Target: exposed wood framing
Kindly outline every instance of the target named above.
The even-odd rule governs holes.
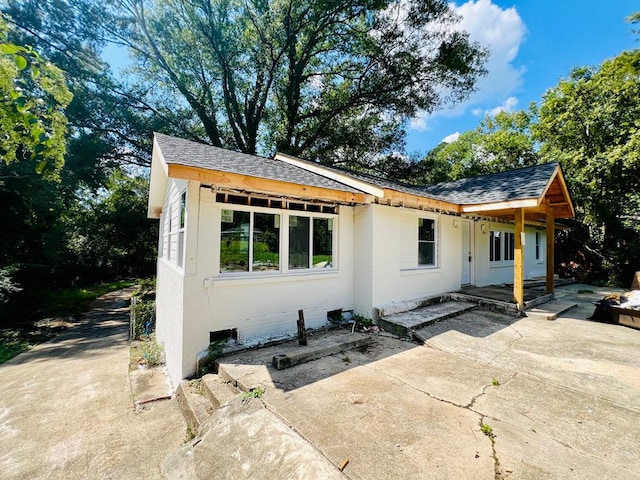
[[[292,196],[304,199],[312,199],[331,200],[345,204],[362,203],[369,203],[373,202],[373,196],[369,194],[349,192],[320,187],[297,184],[275,180],[254,177],[233,173],[209,170],[174,164],[170,164],[168,175],[172,177],[225,187],[282,196]]]
[[[426,208],[451,212],[456,213],[460,213],[460,206],[455,204],[438,200],[420,196],[404,193],[389,189],[384,189],[384,198],[388,199],[391,202],[398,202],[407,206],[422,208]]]
[[[514,217],[515,221],[515,227],[514,238],[515,242],[514,249],[514,299],[520,311],[524,308],[524,250],[522,240],[524,229],[524,222],[525,212],[523,208],[520,208],[516,210]]]

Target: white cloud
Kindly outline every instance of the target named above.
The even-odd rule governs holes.
[[[478,117],[488,115],[493,117],[494,116],[501,112],[513,112],[519,103],[519,100],[514,96],[509,96],[501,105],[488,109],[475,108],[471,112],[474,116]]]
[[[426,129],[430,119],[436,116],[455,117],[463,114],[470,108],[475,107],[472,111],[475,116],[487,111],[487,104],[506,103],[517,99],[513,95],[520,87],[525,69],[512,63],[517,56],[520,46],[526,35],[526,27],[515,7],[503,9],[489,0],[470,0],[454,9],[463,17],[457,27],[468,32],[471,40],[477,42],[491,51],[485,65],[488,75],[477,80],[476,86],[477,91],[472,94],[468,100],[449,109],[440,111],[430,115],[426,113],[419,114],[416,120],[411,121],[410,128]]]
[[[427,117],[425,116],[419,116],[412,118],[410,121],[410,129],[420,131],[425,131],[429,130],[429,128],[427,122]]]
[[[457,132],[457,131],[447,136],[443,139],[442,138],[442,143],[451,143],[457,141],[460,136],[460,132]]]

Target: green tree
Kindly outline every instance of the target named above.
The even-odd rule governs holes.
[[[13,44],[7,41],[8,27],[4,18],[0,16],[0,130],[4,133],[0,138],[0,153],[4,162],[8,164],[17,160],[30,160],[36,162],[36,171],[54,177],[58,174],[64,163],[64,159],[67,121],[64,110],[73,97],[67,87],[62,71],[42,58],[32,47]]]
[[[560,161],[567,173],[580,218],[588,228],[583,239],[585,247],[596,252],[613,271],[614,276],[624,283],[640,265],[636,252],[640,248],[638,214],[640,210],[640,111],[640,50],[624,52],[598,67],[573,69],[569,77],[545,93],[539,108],[539,120],[533,129],[535,136],[541,143],[540,155],[545,159]]]
[[[74,208],[65,213],[64,221],[68,231],[68,250],[73,261],[73,267],[84,280],[102,281],[125,277],[151,275],[155,269],[158,228],[157,222],[147,219],[148,178],[144,176],[134,176],[118,168],[111,175],[106,184],[106,189],[94,197],[88,190],[84,196],[84,201],[76,203]]]
[[[453,27],[457,19],[448,3],[442,0],[395,2],[387,0],[367,0],[339,2],[282,0],[276,1],[199,0],[191,1],[112,0],[103,4],[100,20],[102,38],[128,47],[137,66],[130,78],[147,89],[138,100],[148,107],[162,112],[167,104],[184,115],[183,121],[173,121],[172,125],[191,127],[184,135],[250,153],[269,152],[275,148],[288,153],[332,160],[345,152],[361,154],[401,146],[404,121],[419,109],[431,111],[449,101],[461,100],[472,90],[476,78],[483,73],[484,52]],[[86,1],[73,2],[81,10],[86,3],[94,3]],[[45,9],[51,9],[53,4],[67,2],[46,2]]]
[[[530,130],[532,123],[535,119],[535,108],[530,112],[520,111],[511,113],[507,112],[501,112],[494,116],[486,116],[477,128],[460,134],[458,139],[449,143],[443,143],[427,155],[422,161],[439,172],[448,172],[446,176],[441,174],[430,180],[434,181],[455,180],[461,178],[488,174],[533,165],[538,162],[537,146],[532,137]]]

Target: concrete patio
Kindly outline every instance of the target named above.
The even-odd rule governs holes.
[[[269,418],[305,440],[319,458],[328,460],[345,478],[364,479],[426,478],[433,479],[590,479],[615,478],[640,479],[640,332],[618,325],[603,324],[585,320],[593,311],[592,301],[600,299],[608,292],[579,284],[559,288],[556,295],[561,301],[575,301],[580,305],[552,322],[538,317],[516,319],[493,312],[473,310],[428,326],[423,346],[382,333],[370,347],[335,354],[282,371],[271,367],[272,358],[282,352],[279,346],[220,359],[220,372],[244,390],[264,389],[263,395],[238,397],[222,406],[205,422],[198,439],[169,456],[163,470],[167,478],[179,478],[186,470],[195,478],[253,478],[261,471],[261,478],[284,478],[296,470],[289,463],[285,472],[272,461],[265,471],[263,458],[235,455],[245,445],[268,440],[273,423],[262,423],[253,411],[270,412]],[[289,458],[287,451],[278,451],[282,461]],[[247,416],[255,420],[248,431]],[[236,434],[243,443],[235,445]]]

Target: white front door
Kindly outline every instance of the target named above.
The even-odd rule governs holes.
[[[461,223],[462,244],[461,249],[462,260],[461,285],[467,285],[472,283],[473,248],[473,237],[472,239],[473,232],[471,228],[471,222],[468,220],[462,220]]]

